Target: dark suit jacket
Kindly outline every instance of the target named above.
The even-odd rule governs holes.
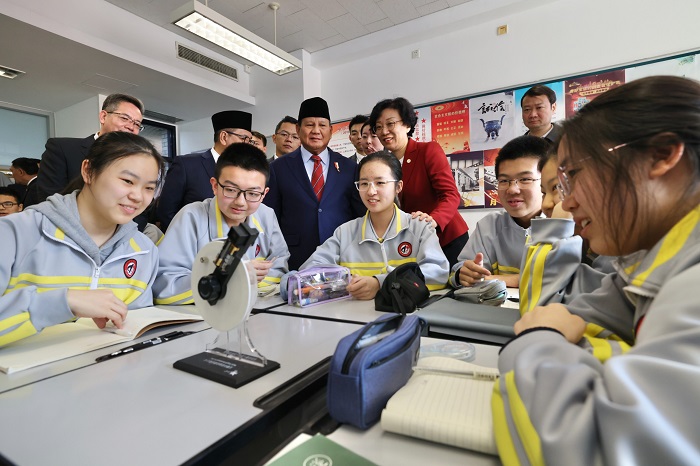
[[[203,200],[214,196],[209,180],[214,176],[215,164],[210,148],[206,150],[176,157],[169,168],[158,204],[157,211],[157,216],[161,224],[161,230],[165,231],[175,215],[181,208],[190,203]]]
[[[437,233],[442,247],[469,231],[467,225],[458,210],[461,201],[461,197],[457,189],[447,157],[439,144],[433,141],[425,143],[421,143],[409,138],[403,160],[403,189],[399,196],[402,210],[406,212],[422,211],[431,215],[438,225]]]
[[[366,210],[353,183],[356,179],[357,165],[349,159],[329,149],[329,166],[323,194],[320,203],[315,195],[305,168],[300,147],[298,149],[274,161],[270,166],[269,193],[265,196],[264,203],[274,209],[290,253],[289,270],[297,270],[315,250],[317,246],[330,237],[338,226],[364,214]]]
[[[80,175],[82,161],[86,158],[89,148],[95,141],[94,134],[84,138],[51,138],[46,141],[45,151],[42,155],[38,175],[26,197],[28,203],[25,207],[44,201],[49,196],[63,191],[71,181]]]

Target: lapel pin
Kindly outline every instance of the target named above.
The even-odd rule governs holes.
[[[411,163],[411,159],[407,159],[406,163]]]
[[[334,165],[337,172],[340,173],[339,166],[338,162],[334,162]]]

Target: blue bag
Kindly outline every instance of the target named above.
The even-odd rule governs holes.
[[[421,335],[424,322],[417,317],[393,314],[386,314],[340,340],[331,361],[327,391],[327,405],[331,417],[337,421],[355,426],[361,429],[366,429],[379,420],[381,413],[390,397],[406,384],[417,361]]]

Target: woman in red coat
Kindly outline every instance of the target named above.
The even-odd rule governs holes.
[[[385,149],[391,151],[402,163],[404,187],[399,196],[402,210],[412,213],[414,218],[418,217],[432,222],[436,229],[442,249],[451,265],[456,264],[458,256],[468,239],[468,227],[458,210],[461,199],[455,183],[447,157],[439,144],[433,141],[425,143],[417,142],[410,138],[413,134],[417,122],[417,118],[413,105],[404,98],[382,100],[374,106],[369,119],[370,126],[377,135]]]

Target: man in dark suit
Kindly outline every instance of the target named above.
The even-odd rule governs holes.
[[[165,231],[175,215],[181,208],[192,202],[200,201],[213,197],[210,179],[214,176],[215,164],[223,150],[231,144],[239,142],[252,143],[252,115],[246,112],[238,111],[224,111],[215,114],[211,117],[214,131],[214,146],[210,149],[182,156],[176,157],[167,174],[161,195],[158,202],[157,215],[161,230]]]
[[[270,167],[269,191],[263,202],[274,209],[290,253],[289,270],[297,269],[313,253],[317,246],[330,237],[338,226],[364,214],[366,210],[355,186],[357,166],[353,161],[327,148],[332,132],[327,102],[318,96],[302,102],[299,112],[297,130],[302,146],[273,162]]]
[[[357,151],[349,158],[357,163],[358,163],[367,155],[363,152],[362,143],[362,135],[361,131],[362,127],[368,120],[367,116],[359,114],[352,118],[349,124],[349,140]]]
[[[63,191],[71,181],[80,175],[81,165],[86,156],[91,145],[100,135],[114,131],[124,131],[136,134],[140,133],[144,109],[143,103],[137,98],[124,94],[111,94],[104,101],[98,116],[100,124],[100,128],[98,132],[83,139],[79,138],[51,138],[47,140],[45,152],[43,153],[37,179],[31,184],[26,196],[25,208],[36,203],[42,202],[49,196]]]
[[[10,169],[15,183],[10,185],[20,196],[20,204],[24,204],[29,186],[35,182],[39,168],[40,159],[21,157],[13,160]]]

